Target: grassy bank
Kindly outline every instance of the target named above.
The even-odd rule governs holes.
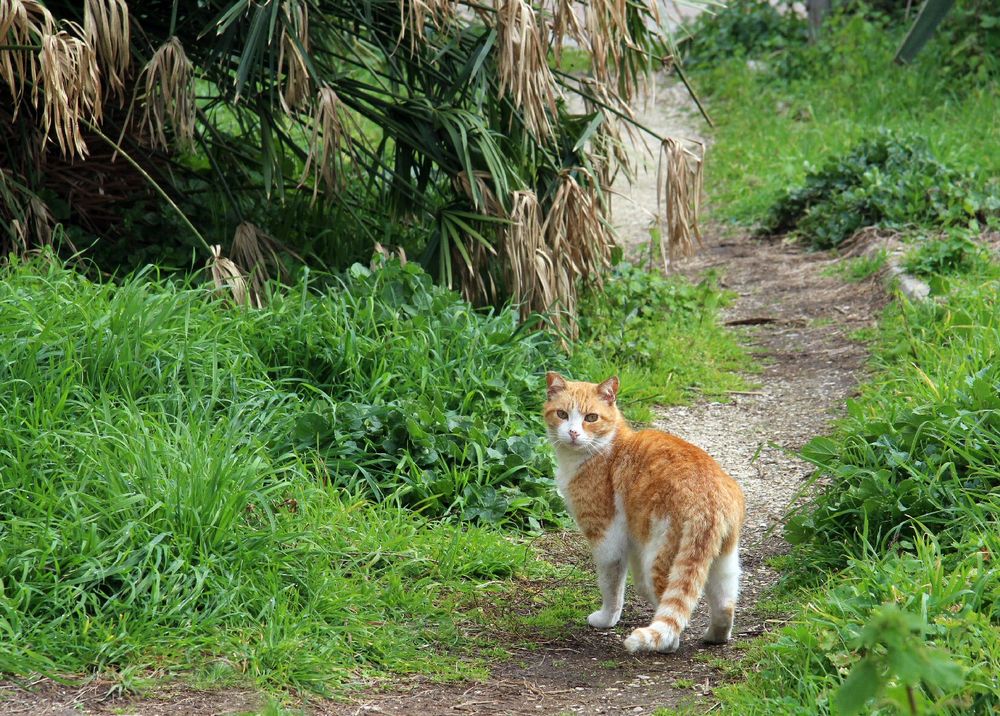
[[[663,339],[713,326],[720,295],[714,287],[650,277],[639,280],[624,267],[607,282],[610,293],[632,292],[647,314],[607,313],[587,319],[582,338],[567,355],[555,336],[517,324],[516,311],[477,312],[455,294],[434,286],[418,267],[391,262],[375,270],[357,265],[341,276],[311,276],[273,296],[268,307],[255,312],[228,305],[205,288],[179,286],[147,272],[115,282],[95,283],[45,257],[0,269],[0,549],[0,672],[101,673],[130,684],[153,669],[210,684],[241,682],[276,689],[295,687],[321,691],[365,676],[426,672],[443,679],[476,673],[498,644],[475,637],[476,597],[488,589],[491,599],[513,598],[516,579],[547,572],[524,544],[523,531],[561,524],[566,517],[551,484],[552,462],[539,419],[546,368],[589,379],[589,368],[608,360],[605,331],[624,324],[639,335],[655,320]],[[708,373],[698,381],[664,375],[647,382],[643,400],[691,399],[699,389],[721,394],[727,388]],[[661,347],[653,341],[635,375],[642,376]],[[693,354],[678,352],[670,360],[693,363]]]

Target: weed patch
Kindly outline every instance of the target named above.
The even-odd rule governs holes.
[[[651,420],[651,405],[688,402],[694,395],[721,397],[731,390],[747,389],[747,381],[741,374],[753,370],[750,358],[733,334],[718,323],[718,312],[729,298],[719,290],[711,275],[696,285],[682,277],[668,277],[624,263],[617,266],[601,290],[593,290],[582,298],[580,317],[580,342],[572,357],[572,365],[577,374],[589,380],[600,380],[617,372],[622,382],[623,407],[630,418],[641,421]]]
[[[914,225],[933,227],[965,226],[985,218],[985,199],[971,190],[972,180],[938,162],[920,139],[895,137],[892,133],[882,132],[857,145],[843,157],[829,161],[821,168],[807,173],[804,184],[780,197],[764,219],[761,232],[771,234],[793,231],[815,248],[830,248],[838,245],[863,227],[874,226],[901,228]]]

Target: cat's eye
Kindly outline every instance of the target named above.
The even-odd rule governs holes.
[[[584,418],[586,422],[596,422],[599,418],[598,414],[594,413],[589,413],[591,414],[587,414]]]
[[[566,411],[562,410],[557,410],[556,413],[558,418],[564,420],[568,418],[568,414]]]

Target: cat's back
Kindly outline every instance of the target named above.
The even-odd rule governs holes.
[[[628,501],[636,505],[662,505],[674,509],[681,506],[674,503],[683,502],[689,507],[699,504],[707,508],[742,514],[744,507],[744,498],[739,486],[708,453],[701,448],[675,435],[657,429],[646,429],[629,434],[616,447],[615,486]]]

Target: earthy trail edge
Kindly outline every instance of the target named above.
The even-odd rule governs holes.
[[[357,694],[351,703],[311,702],[304,709],[315,714],[409,714],[459,716],[465,714],[643,714],[697,700],[710,704],[711,692],[724,678],[711,661],[737,659],[745,641],[777,625],[756,607],[760,593],[775,582],[778,576],[764,562],[786,549],[777,527],[788,503],[809,473],[808,466],[788,453],[825,430],[861,378],[866,351],[849,337],[855,330],[872,325],[884,298],[875,284],[849,285],[823,274],[832,258],[777,242],[757,242],[744,236],[731,237],[710,229],[703,252],[678,268],[693,277],[713,268],[722,276],[722,285],[739,296],[723,317],[741,332],[764,366],[757,389],[733,397],[730,403],[705,402],[660,410],[656,425],[704,447],[741,484],[747,496],[748,517],[741,548],[744,573],[733,641],[727,646],[706,646],[697,641],[706,624],[700,605],[677,654],[632,658],[620,643],[635,626],[648,624],[651,612],[629,590],[622,620],[613,630],[598,631],[581,622],[568,624],[557,639],[538,639],[533,649],[519,649],[511,660],[496,665],[484,683],[438,684],[422,679],[403,679],[389,688]],[[26,683],[0,682],[0,710],[8,714],[241,714],[260,706],[260,697],[244,689],[202,692],[178,685],[136,701],[117,699],[106,682],[73,689],[46,680]],[[656,163],[650,162],[616,200],[615,221],[624,240],[636,253],[647,238],[656,203]],[[681,87],[661,86],[640,119],[660,133],[698,139],[697,119],[681,108],[688,103]],[[580,536],[567,532],[541,540],[538,547],[553,563],[577,564],[590,582],[589,554]],[[523,609],[532,609],[531,593],[547,586],[527,584]],[[518,633],[518,640],[531,641],[531,635]],[[592,586],[595,605],[599,600],[596,586]]]

